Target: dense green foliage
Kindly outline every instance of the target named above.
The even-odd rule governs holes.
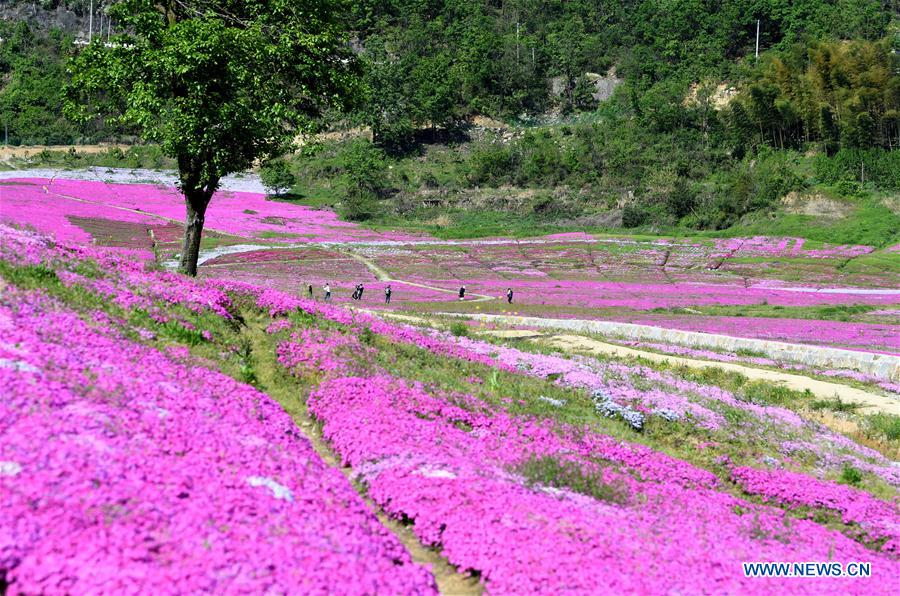
[[[612,0],[489,0],[361,0],[334,18],[347,19],[352,48],[363,67],[365,98],[354,111],[332,112],[315,123],[371,126],[374,144],[363,141],[309,146],[293,160],[292,171],[301,175],[293,198],[339,207],[345,217],[374,225],[452,219],[469,235],[501,233],[522,224],[533,230],[622,224],[646,230],[698,229],[796,233],[816,218],[797,213],[773,220],[785,195],[797,191],[856,201],[858,218],[827,225],[828,232],[847,238],[892,238],[897,215],[881,202],[882,194],[900,192],[900,43],[897,2],[873,0]],[[152,73],[132,101],[106,107],[129,126],[140,125],[144,137],[171,139],[201,138],[239,152],[255,146],[230,111],[213,111],[190,126],[151,97],[169,73],[190,83],[196,74],[200,96],[223,97],[219,92],[243,80],[196,48],[201,44],[225,44],[251,65],[258,55],[249,31],[232,38],[232,27],[206,29],[206,25],[181,32],[184,52],[159,53],[167,66]],[[16,142],[92,137],[112,130],[109,120],[70,124],[59,116],[60,90],[66,75],[60,63],[71,50],[71,41],[57,32],[30,43],[22,25],[15,33],[7,26],[0,65],[7,74],[0,101]],[[308,99],[308,88],[271,84],[261,96],[240,92],[242,109],[269,103],[311,125],[312,112],[290,112],[291,101]],[[471,130],[474,115],[489,115],[510,125],[502,132]],[[203,3],[198,12],[256,10],[253,2]],[[611,99],[594,99],[599,77],[619,83]],[[184,72],[171,68],[193,51],[201,58]],[[244,73],[276,72],[287,64],[248,67]],[[73,63],[75,75],[97,50],[94,46]],[[753,59],[757,19],[760,23],[760,59]],[[284,115],[271,110],[264,119],[271,124]],[[273,137],[266,138],[266,152],[275,153]],[[299,69],[301,51],[289,60]]]
[[[841,148],[900,148],[900,59],[895,52],[900,43],[854,41],[847,43],[823,42],[793,46],[787,51],[767,56],[751,75],[751,81],[742,95],[730,106],[729,121],[743,144],[768,144],[772,146],[798,148],[811,141],[821,141],[829,155]]]
[[[72,40],[60,31],[45,33],[35,31],[25,23],[0,22],[0,79],[0,134],[11,144],[58,144],[74,142],[78,137],[91,137],[91,127],[74,125],[63,117],[62,110],[63,97],[62,88],[66,79],[64,59],[72,46]]]
[[[346,186],[342,196],[341,213],[345,218],[355,221],[362,221],[371,219],[378,213],[380,197],[384,190],[386,177],[385,173],[386,167],[385,157],[382,151],[365,140],[358,140],[351,143],[348,148],[341,156],[341,166],[346,178]]]
[[[174,1],[161,5],[152,0],[119,0],[108,11],[121,25],[123,33],[114,36],[111,44],[95,40],[71,62],[72,78],[65,109],[78,122],[103,115],[139,128],[142,138],[159,143],[164,153],[175,159],[188,212],[180,268],[194,276],[206,208],[224,175],[249,169],[256,160],[270,158],[283,152],[298,134],[310,131],[320,111],[355,95],[357,72],[346,48],[339,1],[321,0],[270,0],[263,2],[221,1],[216,4]]]
[[[274,159],[265,161],[260,167],[259,172],[260,179],[264,186],[271,190],[276,195],[281,194],[288,190],[296,184],[296,178],[287,162],[282,159]]]
[[[473,2],[466,0],[367,0],[354,3],[354,15],[372,90],[371,105],[362,118],[374,127],[377,139],[393,142],[416,126],[445,125],[467,114],[480,113],[503,117],[541,113],[554,107],[565,111],[592,107],[585,74],[604,73],[613,65],[626,77],[635,98],[659,86],[654,94],[661,97],[673,89],[670,83],[734,75],[738,61],[754,53],[757,18],[761,25],[762,50],[785,49],[805,39],[835,38],[875,40],[884,37],[896,7],[874,0],[733,0],[724,3],[705,0],[617,0],[606,2],[587,0],[516,0]],[[549,78],[558,77],[557,94],[549,93]]]

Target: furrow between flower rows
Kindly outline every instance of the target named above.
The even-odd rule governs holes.
[[[380,523],[338,469],[329,468],[298,433],[290,417],[267,396],[220,373],[176,363],[158,351],[124,340],[101,319],[90,325],[47,298],[7,287],[0,306],[0,395],[0,539],[0,573],[14,593],[72,593],[175,592],[434,593],[434,579]]]
[[[873,561],[874,577],[864,581],[812,580],[791,587],[799,592],[886,593],[900,569],[893,558],[872,552],[841,534],[810,521],[791,518],[781,509],[745,502],[716,489],[715,479],[698,469],[690,478],[676,471],[688,465],[650,450],[642,451],[589,432],[557,432],[536,421],[512,417],[471,399],[455,405],[399,380],[382,376],[365,378],[342,377],[325,380],[309,398],[310,411],[324,423],[324,436],[369,486],[369,495],[392,515],[412,521],[415,534],[425,543],[439,546],[446,557],[461,568],[477,570],[491,593],[584,592],[696,593],[705,592],[769,592],[780,585],[776,580],[746,579],[739,571],[742,560],[794,561],[821,560]],[[593,478],[586,495],[570,490],[561,474],[543,473],[563,469]]]

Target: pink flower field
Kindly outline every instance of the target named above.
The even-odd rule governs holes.
[[[167,592],[271,591],[432,592],[435,585],[425,570],[413,564],[402,545],[383,528],[339,472],[327,466],[295,430],[292,420],[267,396],[218,373],[180,363],[163,353],[128,342],[101,316],[90,324],[42,294],[7,290],[0,305],[3,342],[0,346],[0,461],[0,573],[16,591],[33,593],[162,591]]]
[[[892,594],[900,577],[900,467],[883,453],[808,418],[793,402],[771,403],[704,381],[689,380],[672,371],[530,350],[391,322],[373,315],[232,278],[192,279],[160,270],[123,252],[0,225],[0,588],[7,593],[251,593],[431,594],[452,574],[489,593],[809,593]],[[751,578],[743,575],[742,561],[871,563],[871,578]],[[424,548],[450,571],[416,562],[411,553]],[[402,533],[378,520],[380,513],[407,527]],[[223,265],[243,265],[245,257],[233,257]],[[250,257],[248,264],[280,261]],[[859,476],[848,485],[846,469]]]
[[[88,236],[70,221],[70,215],[109,220],[149,223],[183,222],[185,215],[183,199],[175,189],[145,184],[114,184],[56,178],[50,179],[9,179],[0,184],[0,201],[3,205],[2,220],[11,223],[34,226],[41,231],[54,234],[58,238],[85,242]],[[354,224],[340,221],[334,213],[281,202],[266,201],[264,194],[222,191],[215,196],[206,219],[206,230],[247,238],[268,237],[275,241],[306,242],[329,242],[407,240],[413,236],[373,233]]]
[[[818,320],[748,317],[694,317],[688,316],[668,317],[644,315],[621,317],[625,321],[642,324],[694,331],[789,342],[839,346],[856,349],[894,354],[900,354],[900,333],[895,325],[865,324]]]
[[[334,212],[268,200],[261,193],[219,192],[210,207],[198,279],[164,270],[178,249],[184,206],[176,190],[161,186],[22,177],[0,183],[0,593],[258,593],[427,594],[439,592],[619,594],[798,593],[893,594],[900,577],[900,471],[895,440],[875,434],[866,413],[812,413],[809,395],[728,383],[670,368],[555,353],[528,342],[512,343],[480,334],[477,326],[446,325],[447,331],[393,322],[376,311],[487,313],[610,320],[719,334],[900,354],[900,293],[893,273],[854,273],[848,263],[898,254],[868,246],[830,245],[794,238],[674,239],[644,240],[573,233],[526,239],[439,240],[420,234],[375,231],[338,219]],[[715,361],[732,361],[872,385],[883,399],[895,399],[897,383],[844,370],[807,367],[764,358],[644,342],[635,347]],[[748,578],[740,564],[753,561],[871,563],[870,578]],[[349,299],[356,283],[366,284],[363,301]],[[332,286],[333,302],[321,301],[324,283]],[[387,283],[394,290],[390,306],[383,301]],[[506,287],[516,292],[513,305],[505,304]],[[467,286],[467,301],[457,300],[458,286]]]
[[[800,292],[787,289],[744,286],[736,284],[666,283],[633,283],[571,280],[476,280],[468,280],[467,285],[472,291],[497,293],[511,287],[517,294],[521,304],[597,309],[614,307],[635,310],[648,310],[659,308],[695,307],[717,305],[757,305],[763,303],[774,306],[803,307],[822,305],[844,305],[855,304],[892,305],[900,302],[900,294],[888,291],[862,294],[829,292]],[[431,284],[452,286],[461,280],[440,280]]]

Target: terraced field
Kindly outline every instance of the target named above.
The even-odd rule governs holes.
[[[900,572],[900,483],[899,381],[889,365],[864,374],[851,364],[868,358],[891,363],[899,353],[896,248],[816,245],[796,239],[646,239],[578,234],[530,239],[451,242],[360,228],[323,213],[266,201],[263,195],[237,191],[213,199],[199,280],[164,270],[178,248],[180,204],[171,190],[160,186],[21,177],[0,182],[0,487],[0,588],[13,593],[180,591],[350,592],[354,593],[705,592],[892,593]],[[665,340],[678,328],[806,346],[803,353],[850,353],[843,366],[814,366],[763,353],[688,346]],[[559,321],[640,322],[663,334],[655,340],[551,330],[469,320],[470,315],[504,314]],[[741,564],[750,561],[869,562],[872,577],[818,577],[799,582],[746,576]],[[834,396],[805,392],[717,366],[723,364],[829,382]],[[588,348],[588,340],[638,352],[618,355]],[[337,289],[334,305],[319,300],[325,281]],[[358,282],[366,285],[365,299],[351,303],[349,290]],[[390,282],[395,299],[385,306],[380,289]],[[843,399],[840,392],[869,395],[874,401]],[[666,357],[706,363],[688,367]],[[861,266],[867,258],[889,266]]]

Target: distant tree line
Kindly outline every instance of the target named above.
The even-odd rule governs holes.
[[[59,29],[43,30],[25,21],[0,22],[0,92],[0,143],[7,137],[9,144],[20,145],[85,143],[134,135],[131,130],[101,118],[77,124],[63,115],[64,89],[70,79],[66,64],[74,51],[72,34]]]
[[[661,98],[675,80],[682,93],[690,80],[733,78],[747,74],[740,71],[739,60],[753,55],[758,18],[761,26],[762,50],[784,50],[811,39],[853,39],[873,41],[883,38],[898,10],[897,1],[861,0],[615,0],[600,2],[593,0],[364,0],[354,3],[352,28],[358,32],[357,48],[368,66],[370,99],[359,119],[372,126],[376,140],[388,145],[407,139],[414,128],[448,126],[473,113],[504,118],[541,113],[553,108],[562,111],[594,109],[584,74],[605,72],[615,64],[636,97],[663,87],[656,95]],[[563,83],[558,95],[549,91],[552,77]]]
[[[808,40],[847,39],[874,41],[884,38],[899,9],[897,0],[609,0],[361,0],[350,3],[345,26],[354,33],[354,47],[366,67],[367,101],[352,119],[372,127],[376,141],[388,148],[406,143],[416,130],[448,128],[477,113],[504,119],[554,110],[564,112],[596,109],[585,73],[604,73],[613,65],[626,80],[636,108],[645,106],[662,126],[674,115],[667,105],[694,80],[735,80],[749,75],[742,65],[753,54],[757,19],[761,22],[761,49],[779,51],[778,58],[766,57],[753,76],[750,97],[736,106],[732,124],[737,134],[752,135],[754,143],[789,147],[808,140],[828,139],[830,148],[874,145],[891,147],[896,144],[896,118],[885,80],[897,77],[889,67],[891,44],[835,46],[826,42],[810,54]],[[0,114],[15,143],[69,142],[127,133],[101,121],[73,126],[61,117],[60,93],[67,80],[64,63],[71,51],[74,31],[43,31],[25,23],[1,22],[0,31]],[[37,3],[15,0],[6,6],[28,5],[52,10],[61,5],[83,16],[87,11],[87,0],[42,0]],[[833,84],[858,88],[853,98],[828,94]],[[847,84],[845,78],[856,69],[863,73]],[[560,82],[556,93],[551,92],[550,79]],[[656,103],[637,101],[648,94]]]
[[[735,128],[738,136],[751,145],[765,144],[781,148],[798,148],[812,141],[821,141],[829,155],[843,148],[861,148],[880,147],[891,150],[900,146],[900,56],[896,52],[899,44],[886,40],[878,42],[857,41],[843,42],[815,42],[808,45],[798,44],[783,52],[766,56],[758,68],[754,69],[744,92],[729,108],[729,124]]]

